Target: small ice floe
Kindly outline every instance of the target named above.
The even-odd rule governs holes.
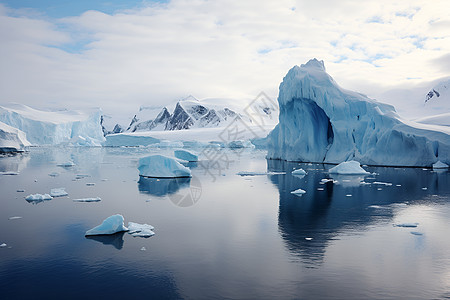
[[[17,172],[8,171],[4,172],[0,172],[0,175],[7,175],[11,176],[18,175],[20,174]]]
[[[395,227],[399,227],[414,228],[418,226],[420,224],[418,223],[401,223],[397,224],[394,224]]]
[[[324,191],[324,188],[317,188],[317,191]]]
[[[139,250],[142,251],[146,251],[147,250],[146,247],[143,247]]]
[[[376,182],[372,182],[372,184],[378,185],[391,186],[392,186],[392,183],[382,182],[374,181]]]
[[[51,189],[50,194],[53,197],[60,197],[67,196],[68,194],[65,190],[65,188],[61,187],[63,188],[57,188]]]
[[[6,243],[2,243],[1,245],[0,243],[0,248],[8,247],[7,246],[7,244]]]
[[[397,184],[396,187],[401,187],[401,184]]]
[[[21,189],[19,189],[15,192],[25,192],[25,190]]]
[[[79,180],[85,178],[90,177],[90,175],[84,174],[77,174],[75,178],[77,180]]]
[[[384,189],[380,188],[377,188],[378,191],[382,191]]]
[[[86,183],[86,186],[95,186],[95,183]]]
[[[272,175],[283,175],[287,173],[283,172],[268,172],[260,171],[262,172],[254,171],[241,171],[237,173],[237,175],[242,176],[255,176]]]
[[[346,161],[348,162],[343,162],[327,171],[331,174],[352,175],[369,175],[370,173],[361,168],[360,163],[356,161]]]
[[[85,198],[73,199],[74,202],[97,202],[101,201],[101,198],[99,197],[96,197],[92,198]]]
[[[352,197],[352,194],[346,194],[346,197]]]
[[[66,161],[68,162],[64,162],[57,164],[57,166],[64,167],[71,167],[75,166],[75,163],[72,161]]]
[[[305,175],[307,174],[306,171],[305,171],[301,168],[299,169],[297,169],[291,172],[292,175]]]
[[[9,220],[13,220],[22,219],[22,217],[20,216],[12,216],[14,217],[9,217]]]
[[[52,177],[56,177],[60,175],[58,174],[60,173],[54,172],[47,174]]]
[[[153,231],[154,227],[150,225],[146,224],[140,224],[132,222],[129,222],[128,225],[128,233],[132,235],[134,237],[150,237],[154,235],[155,234]]]
[[[293,194],[297,196],[301,196],[306,193],[306,191],[301,189],[296,189],[298,190],[291,191],[291,194]]]
[[[427,190],[427,187],[423,187],[422,190]]]
[[[323,180],[322,178],[319,184],[325,184],[329,182],[331,182],[335,184],[339,183],[338,182],[337,180],[325,178]]]
[[[38,201],[51,200],[52,198],[53,197],[48,194],[29,194],[25,199],[25,200],[30,201]]]
[[[305,237],[305,241],[306,240],[310,241],[314,239],[311,237]]]
[[[411,231],[410,233],[417,236],[422,236],[423,234],[423,233],[415,231]]]
[[[113,234],[118,232],[129,231],[127,230],[129,229],[124,226],[124,219],[122,215],[118,214],[111,216],[107,218],[99,225],[89,230],[85,233],[85,236],[96,235],[108,235]]]

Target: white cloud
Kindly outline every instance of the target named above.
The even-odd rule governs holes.
[[[11,10],[0,5],[0,98],[0,102],[13,101],[39,106],[99,106],[108,112],[133,113],[140,104],[163,104],[191,93],[199,98],[208,97],[221,97],[252,98],[262,90],[276,98],[278,86],[288,69],[313,57],[324,60],[330,74],[344,87],[376,96],[381,90],[410,84],[412,77],[428,81],[450,75],[448,70],[438,63],[439,59],[447,62],[450,51],[450,33],[445,27],[450,21],[448,1],[399,1],[393,4],[376,1],[290,1],[194,1],[174,0],[166,4],[153,4],[147,7],[126,10],[110,15],[95,11],[88,11],[79,16],[55,20]]]

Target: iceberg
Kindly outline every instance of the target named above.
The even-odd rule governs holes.
[[[106,141],[104,142],[104,146],[109,147],[128,147],[147,146],[161,142],[159,139],[149,136],[145,134],[125,133],[119,133],[117,134],[111,134],[106,136]]]
[[[175,159],[173,158],[161,155],[149,155],[151,156],[144,157],[139,160],[139,164],[138,168],[141,176],[147,177],[162,178],[172,178],[191,177],[191,173],[190,169],[184,166]]]
[[[188,162],[197,162],[198,160],[198,156],[195,154],[189,151],[185,150],[175,150],[174,152],[174,156],[177,158],[184,160]]]
[[[25,147],[27,147],[32,144],[27,140],[26,135],[24,132],[16,128],[10,126],[0,121],[0,153],[4,153],[17,152],[23,151]]]
[[[124,225],[124,219],[122,215],[118,214],[111,216],[107,218],[99,225],[89,230],[85,233],[85,236],[96,235],[109,235],[120,232],[127,231],[129,230]]]
[[[301,168],[293,171],[292,172],[291,174],[294,175],[305,175],[307,174],[306,171],[305,171]]]
[[[439,161],[437,162],[432,165],[433,169],[448,169],[449,167],[450,166],[446,164],[441,161]]]
[[[41,202],[47,200],[51,200],[53,197],[48,194],[29,194],[25,199],[26,201],[31,202]]]
[[[102,114],[100,109],[95,109],[91,111],[42,111],[34,109],[25,105],[12,103],[4,106],[0,106],[0,121],[24,132],[29,142],[34,145],[50,145],[69,144],[77,146],[90,145],[99,145],[104,139],[101,123],[101,116]]]
[[[154,227],[150,225],[146,224],[140,224],[132,222],[129,222],[128,225],[128,233],[132,235],[134,237],[150,237],[154,235],[155,234],[153,231]]]
[[[279,123],[268,136],[268,158],[295,161],[326,163],[338,163],[351,160],[356,160],[363,164],[386,166],[411,166],[430,167],[439,160],[450,165],[450,127],[418,123],[401,119],[397,114],[393,106],[378,102],[361,94],[343,89],[326,73],[323,61],[313,59],[303,65],[293,67],[287,74],[280,85],[278,101],[280,109]]]
[[[366,175],[370,174],[370,173],[366,171],[361,167],[359,162],[355,161],[346,161],[348,162],[343,162],[336,166],[332,168],[327,171],[331,174],[350,175]]]
[[[50,196],[53,197],[60,197],[67,196],[68,194],[65,190],[65,188],[53,188],[55,189],[51,189]]]

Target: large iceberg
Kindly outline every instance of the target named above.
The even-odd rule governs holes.
[[[144,157],[139,160],[139,164],[138,168],[141,176],[147,177],[164,178],[170,178],[191,177],[191,173],[190,169],[184,166],[180,163],[174,158],[169,157],[161,155],[149,155],[151,156]]]
[[[100,109],[96,109],[88,112],[74,111],[40,111],[21,104],[10,104],[5,106],[0,106],[0,121],[20,130],[26,133],[28,141],[34,145],[51,145],[66,144],[87,146],[99,146],[104,139],[101,123],[101,117],[102,113]]]
[[[339,163],[350,160],[356,160],[363,164],[393,166],[417,166],[430,167],[439,160],[446,164],[450,164],[450,128],[443,126],[436,126],[416,123],[403,120],[399,117],[392,106],[378,102],[358,93],[342,89],[337,84],[326,72],[323,61],[314,59],[303,65],[293,67],[287,74],[280,85],[278,101],[280,108],[279,123],[268,137],[268,158],[292,161]]]
[[[0,153],[11,152],[17,152],[22,150],[26,147],[31,145],[29,141],[28,141],[24,132],[20,130],[10,126],[0,121]]]
[[[85,236],[96,235],[108,235],[113,234],[118,232],[129,231],[127,230],[129,229],[124,226],[124,219],[122,215],[118,214],[111,216],[107,218],[99,225],[89,230],[85,233]]]

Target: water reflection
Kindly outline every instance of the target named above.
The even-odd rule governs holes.
[[[322,180],[330,177],[326,171],[330,166],[316,164],[312,165],[274,160],[268,160],[268,171],[278,171],[287,172],[286,176],[270,176],[270,180],[279,188],[279,206],[278,223],[281,234],[291,254],[297,256],[304,262],[314,266],[322,262],[327,244],[343,231],[349,232],[364,231],[369,225],[381,222],[391,222],[396,204],[403,203],[407,200],[409,204],[422,201],[429,201],[431,194],[450,195],[450,177],[448,172],[437,172],[414,168],[365,168],[377,174],[364,177],[357,176],[332,176],[335,182]],[[302,179],[291,175],[291,171],[300,166],[309,174]],[[299,188],[308,191],[301,197],[295,196],[290,192]]]
[[[124,232],[121,232],[110,235],[105,235],[89,236],[85,236],[86,239],[93,240],[101,243],[105,245],[111,245],[115,248],[119,250],[123,248],[124,241],[122,236],[126,233]]]
[[[22,154],[20,154],[12,156],[0,156],[0,172],[20,172],[27,167],[27,165],[30,160],[30,156],[26,153]]]
[[[189,187],[190,182],[192,178],[178,178],[168,179],[166,178],[162,179],[152,178],[148,178],[140,176],[138,183],[138,188],[141,193],[143,193],[161,197],[164,196],[173,194],[180,190],[180,189],[185,187]]]

